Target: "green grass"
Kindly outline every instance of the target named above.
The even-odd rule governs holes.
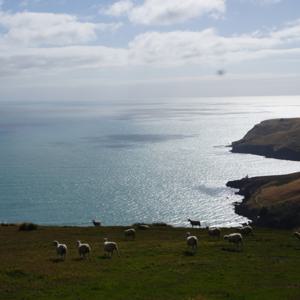
[[[199,300],[209,299],[248,300],[263,299],[300,300],[300,242],[293,237],[290,231],[263,229],[256,229],[254,235],[246,238],[243,252],[235,251],[227,242],[208,236],[205,230],[189,230],[200,238],[200,246],[196,255],[190,255],[186,248],[185,239],[186,228],[154,228],[144,231],[137,231],[137,241],[125,241],[123,237],[124,228],[118,227],[84,228],[40,227],[35,231],[26,232],[18,230],[17,226],[0,227],[0,299],[7,300],[34,300],[64,299],[68,300],[93,299],[125,300],[157,299],[170,300],[174,299]],[[121,254],[120,259],[116,256],[111,259],[104,258],[102,248],[104,236],[118,242]],[[77,239],[91,244],[92,252],[90,260],[79,260],[75,243]],[[53,239],[68,244],[69,252],[65,262],[56,261],[55,248],[52,244]],[[222,230],[224,234],[234,230]]]

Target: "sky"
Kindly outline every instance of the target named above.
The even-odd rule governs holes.
[[[75,100],[144,99],[162,97],[187,97],[277,95],[300,95],[300,1],[295,0],[116,0],[0,0],[0,100]]]

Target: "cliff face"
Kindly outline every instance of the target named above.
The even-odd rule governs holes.
[[[272,227],[277,228],[294,228],[300,226],[300,173],[293,173],[293,174],[273,176],[268,176],[248,178],[244,178],[240,180],[230,181],[226,185],[233,188],[239,189],[238,194],[242,195],[245,197],[241,203],[236,204],[236,212],[247,217],[252,220],[255,225]]]
[[[276,119],[264,121],[256,125],[240,140],[232,143],[232,152],[241,153],[246,153],[260,155],[273,158],[300,161],[300,118],[293,118],[291,119]]]

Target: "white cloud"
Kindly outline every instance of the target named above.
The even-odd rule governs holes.
[[[213,29],[207,29],[199,32],[187,31],[159,32],[150,32],[139,35],[129,44],[130,53],[130,57],[135,63],[154,64],[176,65],[181,64],[209,64],[232,63],[240,61],[290,53],[295,49],[299,54],[300,44],[296,45],[300,40],[300,21],[293,23],[286,27],[266,33],[256,32],[252,34],[238,35],[226,37],[220,35]]]
[[[140,5],[135,5],[130,1],[122,0],[115,3],[106,10],[106,13],[115,16],[119,16],[123,14],[127,14],[130,21],[137,24],[152,25],[169,25],[175,23],[180,23],[193,18],[201,16],[205,14],[212,16],[222,15],[225,11],[225,0],[152,0],[146,0]]]
[[[8,44],[24,44],[29,46],[48,45],[52,46],[57,45],[68,45],[86,43],[97,39],[98,32],[109,30],[115,30],[122,25],[119,23],[113,23],[109,24],[105,23],[100,23],[82,22],[75,16],[64,14],[45,13],[23,12],[12,14],[0,11],[0,26],[4,27],[6,31],[0,38],[0,42]]]
[[[180,66],[184,65],[203,66],[216,66],[273,57],[277,57],[299,61],[300,57],[300,20],[296,20],[278,29],[274,29],[268,32],[257,32],[248,34],[225,36],[220,35],[216,30],[212,28],[200,31],[147,32],[139,35],[129,42],[127,46],[122,48],[104,47],[95,42],[92,46],[89,42],[95,40],[98,30],[107,30],[107,24],[80,22],[75,16],[24,12],[15,14],[0,13],[0,23],[7,28],[7,32],[0,36],[0,71],[2,75],[13,74],[25,72],[32,74],[33,70],[37,72],[62,71],[68,71],[76,69],[97,69],[105,67],[144,66]]]
[[[116,2],[106,9],[104,10],[105,14],[113,16],[120,16],[124,14],[129,13],[130,11],[134,6],[133,2],[129,0],[124,0]]]

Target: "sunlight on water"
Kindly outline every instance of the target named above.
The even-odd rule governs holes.
[[[138,101],[103,103],[88,102],[82,103],[12,103],[4,102],[0,103],[1,110],[0,127],[0,221],[17,222],[26,220],[44,224],[88,225],[93,218],[100,219],[105,225],[130,224],[136,222],[151,222],[162,221],[176,225],[187,225],[187,217],[203,220],[203,224],[229,226],[244,222],[244,218],[235,214],[232,203],[241,199],[231,189],[225,188],[226,181],[246,176],[281,174],[299,171],[300,162],[269,159],[252,155],[230,153],[227,145],[240,138],[257,123],[265,119],[284,117],[299,117],[300,97],[253,97],[251,98],[233,98],[181,99],[159,100],[145,103]]]

